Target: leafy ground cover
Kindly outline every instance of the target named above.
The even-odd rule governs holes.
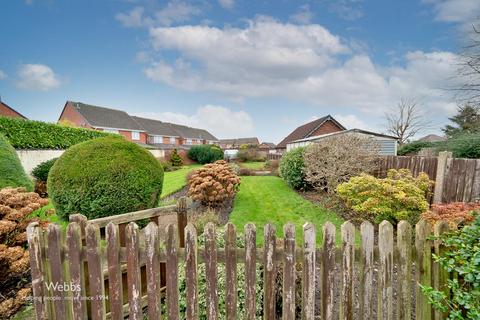
[[[317,242],[320,243],[322,238],[322,227],[325,222],[329,221],[337,227],[337,243],[339,243],[340,237],[340,226],[344,221],[335,214],[335,213],[306,200],[294,191],[280,178],[273,176],[246,176],[242,178],[239,192],[235,198],[234,207],[229,220],[236,225],[238,232],[243,231],[244,225],[249,222],[253,222],[257,227],[257,244],[263,243],[263,226],[268,223],[273,223],[277,231],[277,236],[283,237],[283,225],[289,222],[295,223],[296,227],[297,242],[302,240],[301,234],[303,223],[310,222],[316,226],[317,232]]]
[[[261,170],[265,168],[265,162],[261,161],[259,162],[241,162],[238,164],[242,167],[252,170]]]
[[[185,166],[178,170],[170,172],[165,172],[162,193],[161,197],[163,198],[176,192],[182,189],[187,183],[187,175],[193,170],[202,166],[199,164],[193,164],[191,165]]]

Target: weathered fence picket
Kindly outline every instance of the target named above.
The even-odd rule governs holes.
[[[360,231],[361,233],[361,244],[360,275],[361,278],[360,283],[359,301],[360,300],[360,316],[363,320],[372,319],[373,294],[373,273],[374,265],[373,267],[374,259],[374,227],[370,222],[364,221],[361,225]]]
[[[254,224],[248,223],[245,227],[245,295],[246,299],[245,303],[246,307],[246,314],[247,320],[252,320],[256,319],[256,294],[255,290],[256,278],[256,261],[257,263],[256,254],[256,228]]]
[[[333,319],[334,297],[334,284],[335,268],[336,264],[335,259],[335,226],[328,221],[323,227],[323,239],[322,262],[322,282],[321,286],[322,308],[322,319],[329,320]]]
[[[83,242],[80,222],[71,222],[65,231],[53,224],[44,231],[34,222],[28,228],[35,312],[37,319],[123,319],[128,314],[130,319],[179,319],[198,320],[204,313],[207,319],[256,319],[262,315],[264,319],[276,319],[280,313],[285,320],[301,318],[305,320],[322,319],[445,319],[446,315],[432,310],[417,284],[430,285],[440,290],[445,289],[447,275],[432,259],[431,253],[442,254],[442,242],[430,240],[431,226],[422,220],[415,227],[415,245],[412,244],[412,226],[403,220],[397,226],[396,238],[392,224],[385,221],[379,225],[377,246],[375,245],[374,226],[367,221],[360,225],[358,245],[355,226],[350,222],[345,222],[339,231],[341,243],[337,242],[335,226],[328,222],[322,227],[323,244],[316,244],[316,227],[306,222],[297,238],[294,224],[285,225],[278,240],[276,227],[270,223],[264,226],[264,244],[257,247],[256,226],[248,223],[244,230],[245,248],[239,248],[237,244],[237,229],[229,222],[219,235],[213,223],[207,224],[203,233],[205,246],[199,247],[196,228],[189,223],[184,230],[184,248],[179,247],[177,224],[171,224],[162,232],[162,227],[151,221],[143,231],[134,223],[128,223],[124,232],[125,245],[121,245],[119,224],[107,223],[103,241],[99,225],[87,221]],[[185,270],[183,287],[186,306],[179,303],[179,276],[183,276]],[[433,228],[436,236],[450,229],[446,223],[439,223]],[[161,287],[161,263],[166,263],[166,285]],[[65,283],[80,289],[69,292],[56,285]],[[199,293],[199,280],[205,277],[205,292]],[[239,288],[237,282],[240,276],[245,277],[245,287]],[[258,281],[263,282],[261,297],[256,289]],[[245,264],[244,275],[239,274],[238,264]],[[199,274],[199,265],[204,263],[205,273]],[[221,235],[224,239],[225,246],[216,243]],[[205,305],[199,305],[200,295],[205,297]],[[219,304],[221,296],[225,297],[225,304]],[[280,277],[284,282],[277,288]],[[244,294],[238,295],[239,290],[244,290]],[[129,296],[124,300],[124,291]],[[297,245],[296,239],[303,239]],[[145,270],[144,278],[140,270]]]

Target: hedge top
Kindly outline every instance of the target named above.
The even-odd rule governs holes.
[[[78,143],[100,137],[115,136],[115,135],[98,131],[87,129],[66,127],[54,124],[37,121],[0,117],[0,134],[4,134],[10,142],[13,147],[17,149],[66,149]]]
[[[10,144],[6,138],[0,133],[0,189],[6,187],[24,187],[30,191],[34,188],[32,182],[26,174],[14,149]]]
[[[163,184],[163,170],[159,161],[148,151],[134,143],[119,138],[107,137],[87,141],[76,145],[66,150],[53,166],[49,173],[47,182],[49,195],[55,207],[57,213],[62,219],[67,220],[70,214],[81,213],[91,219],[136,211],[156,207],[160,197]]]

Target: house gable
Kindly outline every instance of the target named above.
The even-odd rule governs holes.
[[[327,114],[327,116],[317,119],[301,126],[297,128],[292,132],[277,145],[277,149],[286,149],[287,143],[297,140],[307,138],[312,136],[330,133],[340,131],[346,130],[347,129],[343,126],[331,116]]]
[[[5,103],[0,101],[0,116],[15,118],[27,119],[27,118],[9,106]]]

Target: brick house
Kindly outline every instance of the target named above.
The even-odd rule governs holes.
[[[165,145],[186,145],[186,146],[202,144],[213,144],[218,143],[218,139],[207,131],[203,129],[194,128],[182,125],[164,122],[162,121],[133,116],[131,117],[145,129],[148,135],[147,144],[156,145],[160,146]]]
[[[294,141],[307,138],[346,130],[346,128],[337,121],[330,115],[328,115],[310,122],[301,126],[297,128],[279,143],[276,147],[277,152],[286,152],[287,144]]]
[[[0,116],[5,117],[18,118],[23,119],[27,119],[26,117],[21,114],[5,103],[1,101],[0,102]]]
[[[258,147],[260,144],[259,139],[256,137],[248,137],[250,138],[245,138],[225,139],[221,139],[219,142],[221,148],[224,149],[238,149],[243,145],[253,146]]]
[[[61,114],[58,122],[66,122],[74,125],[78,127],[93,129],[106,132],[120,134],[130,141],[142,143],[147,143],[147,134],[144,128],[142,127],[124,111],[95,106],[82,103],[79,102],[67,101]]]
[[[185,145],[186,146],[200,144],[213,144],[218,142],[218,139],[205,130],[164,122],[157,120],[131,116],[127,113],[123,111],[90,105],[78,102],[67,101],[59,118],[58,122],[65,122],[75,126],[108,132],[121,134],[128,140],[133,142],[161,147],[168,147]]]

